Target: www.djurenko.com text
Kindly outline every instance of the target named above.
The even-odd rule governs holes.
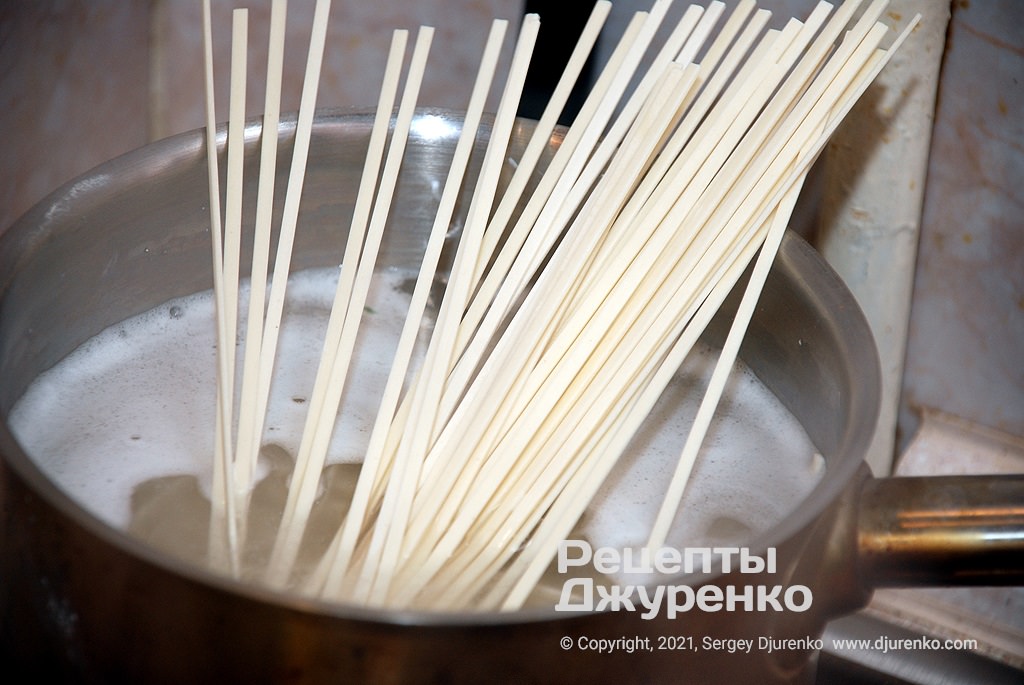
[[[623,636],[615,638],[599,638],[582,635],[561,637],[560,645],[564,651],[582,651],[603,654],[665,651],[712,652],[735,654],[749,654],[755,651],[766,653],[793,651],[807,652],[828,649],[836,653],[873,651],[882,653],[906,651],[969,651],[977,648],[977,639],[943,639],[927,637],[900,639],[883,636],[872,638],[847,639],[818,637],[782,638],[767,636],[752,638],[717,638],[709,636],[676,635],[656,636]]]

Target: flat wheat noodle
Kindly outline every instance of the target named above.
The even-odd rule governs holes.
[[[256,408],[252,434],[262,436],[278,342],[300,204],[308,156],[327,29],[331,0],[317,0],[315,8],[303,84],[295,130],[293,150],[286,189],[272,279],[261,341],[259,370],[256,384]]]
[[[580,171],[570,173],[571,186],[566,187],[564,199],[557,193],[551,193],[557,201],[547,205],[537,221],[542,226],[551,222],[544,232],[544,249],[530,251],[529,267],[522,273],[527,277],[536,271],[555,238],[583,202],[589,191],[623,139],[665,66],[691,33],[702,14],[699,8],[691,7],[683,16],[618,115],[612,117],[614,107],[619,101],[663,19],[669,2],[656,2],[641,26],[635,41],[624,55],[622,66],[616,70],[608,93],[601,100],[593,121],[604,128],[610,120],[611,124],[599,141],[595,138],[583,149],[596,148],[590,158],[576,157]],[[526,283],[522,275],[515,278],[516,287],[510,290],[503,281],[503,302],[497,310],[502,316],[492,316],[479,335],[494,336],[495,326],[508,311],[510,304],[522,291]],[[449,398],[457,396],[459,390],[465,387],[469,374],[479,360],[480,346],[467,355],[468,360],[449,384],[455,391],[448,393]],[[467,316],[458,350],[463,350],[466,336],[475,325],[475,314],[471,311]],[[600,132],[595,125],[588,129],[590,137]],[[483,302],[487,303],[495,295],[485,292]],[[710,10],[704,17],[714,17]],[[712,10],[721,4],[712,3]]]
[[[230,374],[226,387],[229,406],[224,413],[234,418],[237,331],[239,304],[240,249],[242,225],[243,163],[244,162],[248,11],[244,9],[235,9],[232,14],[233,19],[228,132],[227,145],[227,169],[225,202],[223,279],[224,291],[224,338],[218,342],[218,348],[223,347],[227,353],[227,364]],[[233,465],[226,468],[227,491],[230,498],[228,505],[234,524],[236,541],[233,554],[239,554],[245,527],[238,522],[238,488],[235,482]],[[232,440],[231,428],[226,431],[228,440]],[[234,458],[232,453],[229,463],[233,464]]]
[[[227,349],[224,345],[217,345],[215,435],[210,530],[208,545],[208,561],[216,568],[225,568],[234,575],[238,574],[237,558],[237,543],[229,471],[231,467],[231,436],[230,429],[232,422],[229,384],[232,376]],[[210,211],[210,228],[217,341],[226,340],[223,270],[223,242],[216,132],[215,99],[212,48],[212,26],[209,0],[204,0],[203,7],[204,70],[206,129],[206,149]]]
[[[496,437],[490,417],[501,414],[501,409],[493,407],[496,396],[504,396],[520,374],[518,370],[524,368],[524,353],[528,355],[536,339],[531,332],[516,339],[532,341],[530,345],[522,345],[512,350],[513,358],[494,364],[497,347],[486,362],[499,370],[497,384],[488,379],[489,395],[478,402],[468,397],[457,408],[463,413],[458,419],[457,428],[447,431],[447,437],[459,436],[458,444],[452,446],[443,432],[427,460],[427,470],[449,483],[467,468],[478,469],[480,460],[473,455],[486,453]],[[666,8],[666,3],[657,3],[648,17],[639,12],[633,23],[642,22],[635,41],[625,45],[623,63],[613,76],[609,92],[614,96],[603,99],[584,134],[589,140],[576,151],[584,150],[596,143],[598,135],[611,116],[614,107],[651,40]],[[582,199],[611,154],[610,146],[606,146],[601,158],[587,159],[581,155],[574,155],[567,170],[574,166],[582,172],[571,170],[568,177],[572,186],[568,191],[569,200],[563,200],[556,192],[551,195],[559,201],[547,205],[537,224],[543,223],[545,213],[555,226],[564,224],[575,211],[571,208]],[[421,483],[420,491],[427,492],[435,499],[443,497],[451,485],[439,486],[435,483]],[[539,252],[534,252],[537,256],[525,258],[533,263],[519,273],[534,271],[539,264]],[[517,336],[506,331],[499,344]],[[438,448],[444,454],[452,447],[455,452],[442,457],[436,456]],[[443,519],[432,522],[442,529],[446,523]],[[461,394],[450,389],[446,396],[450,398]],[[547,236],[553,241],[555,235],[546,227]],[[523,252],[516,259],[523,265]],[[447,462],[460,465],[439,467]],[[426,523],[417,517],[417,522],[421,527]],[[501,288],[509,285],[507,278]],[[558,271],[553,267],[545,272]],[[465,412],[471,406],[475,411]],[[467,392],[475,392],[471,386]],[[426,510],[434,510],[430,504]]]
[[[426,306],[435,278],[437,265],[462,183],[486,99],[495,70],[498,56],[507,25],[507,21],[494,21],[484,50],[480,67],[469,102],[444,188],[426,246],[405,322],[368,444],[364,461],[348,513],[319,568],[313,591],[335,594],[339,593],[359,536],[372,511],[380,503],[372,504],[374,488],[389,472],[390,464],[385,458],[384,444],[390,427],[394,423],[400,394],[405,380],[414,345],[419,334]]]
[[[557,83],[550,96],[540,117],[537,121],[528,143],[515,165],[515,170],[504,191],[485,232],[473,280],[474,287],[479,284],[498,244],[505,232],[529,182],[534,177],[534,172],[542,154],[548,147],[557,122],[577,82],[611,8],[609,0],[598,0],[594,6]]]
[[[627,204],[616,218],[616,227],[612,228],[613,238],[604,244],[601,254],[596,257],[588,279],[578,292],[572,305],[577,307],[582,294],[590,292],[594,281],[607,267],[608,262],[627,249],[624,245],[631,239],[632,233],[629,229],[643,207],[647,211],[647,202],[663,180],[699,123],[703,119],[742,58],[767,23],[771,13],[764,9],[756,13],[724,58],[719,57],[729,44],[742,21],[748,3],[741,3],[708,51],[707,55],[700,65],[700,83],[704,85],[692,106],[687,109],[681,122],[662,145],[663,149]],[[708,81],[707,76],[711,71],[707,61],[722,62]],[[747,64],[756,64],[761,54],[756,51]],[[738,88],[746,81],[743,73],[736,78]],[[762,40],[761,50],[766,50],[771,43]]]
[[[397,181],[433,35],[433,27],[421,27],[418,34],[385,164],[377,190],[373,209],[351,287],[342,286],[339,290],[339,312],[343,312],[343,321],[337,341],[328,339],[321,370],[326,374],[326,382],[319,376],[316,386],[323,388],[323,396],[315,396],[317,407],[310,407],[310,418],[304,432],[282,519],[282,524],[271,555],[267,571],[280,581],[282,572],[291,570],[314,499],[328,444],[342,394],[377,255]]]
[[[553,211],[575,180],[592,151],[605,122],[594,119],[627,55],[631,46],[636,41],[647,13],[637,13],[627,26],[615,49],[589,93],[575,119],[562,140],[497,255],[479,283],[472,302],[464,317],[460,328],[456,351],[461,353],[476,330],[481,319],[491,306],[495,293],[508,277],[509,270],[523,249],[529,254],[546,251],[545,243],[554,242],[554,237],[548,237],[550,222],[542,218],[543,213]],[[525,281],[531,274],[517,274],[517,281]],[[516,297],[514,291],[510,296],[509,303]],[[592,127],[599,129],[596,134],[590,132]],[[505,314],[503,310],[497,313],[499,318]]]
[[[412,420],[406,424],[407,430],[400,445],[392,481],[397,473],[401,477],[386,494],[370,548],[370,560],[374,556],[376,540],[381,540],[379,566],[369,590],[371,603],[386,601],[393,570],[398,564],[405,537],[412,497],[419,479],[419,460],[433,439],[438,419],[436,412],[443,382],[452,362],[451,346],[472,285],[472,277],[482,236],[494,199],[508,143],[539,28],[539,17],[527,14],[524,20],[474,193],[451,275],[428,348],[420,381],[413,388]],[[388,494],[395,494],[394,507],[388,507]],[[382,525],[386,510],[392,516]],[[363,574],[360,580],[365,581],[369,575]],[[396,468],[404,461],[403,468]]]
[[[235,452],[234,457],[235,483],[238,494],[237,516],[243,541],[250,495],[254,482],[261,437],[254,432],[257,388],[271,237],[271,228],[279,133],[280,106],[287,0],[274,0],[271,9],[264,111],[261,129],[261,150],[252,258],[250,274],[250,289]]]
[[[300,490],[310,488],[308,482],[318,480],[322,466],[319,456],[314,456],[317,433],[323,423],[333,424],[329,409],[340,397],[343,387],[331,386],[348,312],[372,209],[400,78],[408,34],[406,30],[396,30],[393,34],[358,188],[340,271],[323,344],[321,357],[307,409],[306,419],[291,481],[279,539],[286,535],[293,539],[280,541],[275,571],[279,583],[284,581],[291,562],[289,558],[297,549],[298,520],[304,521],[308,517],[310,502],[300,503]]]

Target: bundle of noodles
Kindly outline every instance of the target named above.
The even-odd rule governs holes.
[[[398,100],[407,32],[395,31],[318,372],[282,518],[264,574],[271,586],[299,586],[318,596],[378,606],[438,609],[516,609],[522,603],[729,291],[756,255],[752,275],[648,541],[652,549],[662,544],[808,168],[843,117],[916,24],[915,20],[884,49],[888,28],[878,20],[887,3],[850,0],[836,10],[822,1],[807,18],[766,32],[769,14],[748,0],[739,3],[715,34],[723,3],[689,7],[660,47],[651,45],[671,0],[657,0],[649,12],[637,12],[548,166],[538,173],[538,160],[610,8],[599,1],[510,181],[499,196],[498,181],[540,20],[531,14],[524,19],[478,177],[466,180],[466,167],[508,24],[498,20],[492,26],[353,496],[331,544],[313,573],[296,573],[295,562],[324,465],[430,46],[432,28],[420,28]],[[210,155],[211,209],[219,340],[217,445],[210,555],[236,572],[263,425],[309,141],[329,1],[318,1],[269,300],[261,298],[267,281],[273,173],[260,174],[247,342],[237,409],[238,426],[232,431],[241,193],[241,114],[244,110],[245,13],[236,10],[223,236],[215,154]],[[414,373],[409,363],[460,189],[473,181],[472,199],[424,360]],[[261,169],[274,170],[285,2],[274,3]],[[209,13],[206,9],[207,94],[212,103]],[[540,176],[530,194],[524,191],[535,172]],[[208,105],[211,152],[214,114]]]

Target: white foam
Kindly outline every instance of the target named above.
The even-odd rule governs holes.
[[[175,300],[108,328],[78,348],[56,366],[38,377],[10,413],[10,424],[16,438],[52,480],[108,524],[120,527],[129,525],[131,492],[138,483],[166,475],[195,474],[208,492],[212,461],[215,357],[214,308],[210,291]],[[328,269],[295,273],[289,283],[287,308],[281,331],[263,442],[278,444],[293,454],[297,451],[333,295],[338,270]],[[361,332],[338,423],[328,452],[328,463],[360,460],[410,298],[400,289],[406,274],[382,271],[371,289]]]
[[[798,421],[744,364],[736,363],[701,450],[666,544],[675,547],[744,544],[752,535],[767,530],[795,508],[823,475],[823,463]],[[578,530],[596,544],[622,549],[644,545],[654,520],[717,357],[717,351],[701,346],[692,352],[600,490]]]
[[[129,524],[131,490],[142,482],[167,475],[192,474],[207,488],[212,461],[215,346],[212,297],[208,292],[167,303],[101,333],[36,380],[9,416],[15,435],[51,479],[106,522],[122,528]],[[733,374],[707,438],[668,543],[680,547],[740,542],[778,522],[807,495],[821,476],[821,461],[798,422],[750,372],[740,365]],[[703,348],[693,353],[599,494],[578,529],[595,544],[620,548],[644,543],[716,356]],[[290,286],[264,440],[296,453],[322,342],[337,273],[336,269],[294,273]],[[401,287],[405,273],[380,273],[368,301],[368,314],[327,461],[333,463],[360,460],[409,299]]]

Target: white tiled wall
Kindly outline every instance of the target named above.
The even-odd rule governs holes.
[[[936,112],[909,331],[901,423],[908,438],[917,426],[916,407],[932,407],[1017,436],[1024,436],[1024,172],[1024,4],[1015,0],[962,0],[954,6]]]
[[[47,0],[35,1],[0,2],[0,228],[4,228],[53,188],[103,161],[146,143],[148,12],[146,3],[105,0],[90,2]]]
[[[426,106],[465,107],[491,21],[495,18],[510,19],[509,36],[517,29],[522,11],[522,0],[383,0],[372,2],[361,0],[333,0],[318,98],[318,107],[374,106],[393,29],[410,29],[410,46],[415,37],[415,31],[421,24],[436,27],[428,66],[419,103]],[[200,1],[154,0],[151,73],[155,82],[163,85],[156,93],[151,119],[155,137],[203,126],[201,5]],[[295,111],[298,107],[315,3],[311,0],[291,0],[289,10],[281,111]],[[217,106],[219,120],[226,120],[231,30],[231,11],[236,4],[216,0],[212,5],[216,76],[219,83]],[[249,8],[249,71],[256,76],[265,72],[271,0],[251,0],[243,5]],[[264,94],[261,78],[254,78],[247,96],[247,112],[255,116],[262,111]],[[511,55],[511,41],[507,39],[503,65]]]
[[[0,2],[0,181],[0,231],[37,201],[62,183],[104,161],[152,140],[204,125],[201,4],[200,0],[16,0]],[[522,12],[522,0],[333,0],[317,106],[330,107],[372,107],[376,101],[387,49],[393,29],[433,25],[436,32],[420,99],[422,105],[464,108],[492,19],[510,19],[509,35],[515,35]],[[265,72],[270,0],[212,0],[218,120],[226,121],[232,8],[249,7],[250,74]],[[315,1],[290,0],[282,112],[297,110]],[[247,99],[249,114],[260,113],[264,96],[261,78],[254,78]],[[500,70],[506,69],[512,42],[508,39]]]

